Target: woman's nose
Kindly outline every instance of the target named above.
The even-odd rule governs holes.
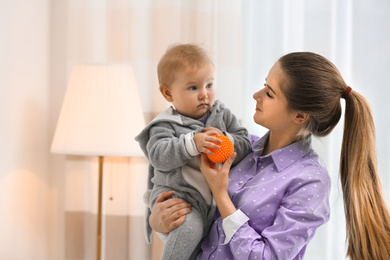
[[[259,91],[254,93],[253,96],[254,99],[257,100],[260,98],[261,98],[261,90]]]

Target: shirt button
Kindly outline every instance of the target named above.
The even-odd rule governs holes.
[[[242,184],[243,182],[244,181],[240,181],[239,184]]]

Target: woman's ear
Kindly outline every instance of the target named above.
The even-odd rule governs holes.
[[[298,112],[295,114],[294,121],[297,124],[302,124],[304,123],[309,119],[310,115],[304,112]]]
[[[160,91],[164,97],[168,102],[172,102],[173,100],[173,99],[170,89],[166,86],[160,86]]]

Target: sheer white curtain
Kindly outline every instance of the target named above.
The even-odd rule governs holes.
[[[51,107],[58,113],[68,79],[73,66],[81,62],[128,62],[132,64],[139,89],[141,100],[147,121],[170,105],[162,97],[159,91],[156,70],[157,62],[170,44],[189,42],[203,44],[210,52],[216,65],[217,96],[230,106],[237,113],[241,113],[241,92],[238,88],[241,84],[241,0],[221,0],[215,1],[201,0],[69,0],[67,1],[54,1],[52,18],[53,22],[53,41],[52,72],[57,76],[52,78],[52,86],[55,90],[51,96]],[[105,259],[159,259],[161,248],[155,247],[159,245],[159,238],[155,237],[152,248],[146,245],[143,232],[143,214],[144,210],[142,195],[146,188],[147,159],[107,158],[104,165],[103,252]],[[64,259],[93,259],[95,254],[95,246],[97,199],[97,158],[69,156],[61,162],[63,179],[59,178],[58,185],[63,189],[65,204],[64,231],[58,235],[64,237],[63,245]]]
[[[167,106],[158,90],[156,70],[157,62],[170,44],[190,42],[202,44],[210,51],[216,64],[218,86],[223,86],[223,90],[219,91],[223,98],[233,103],[234,97],[225,93],[241,82],[241,19],[241,1],[235,0],[224,1],[220,0],[209,1],[205,0],[146,0],[142,1],[130,0],[97,0],[93,1],[83,0],[69,0],[68,31],[68,47],[67,60],[69,69],[77,62],[86,61],[131,62],[134,67],[141,94],[144,99],[143,105],[144,111],[153,113],[161,111]],[[240,106],[236,104],[235,109],[240,110]]]
[[[390,26],[390,2],[383,0],[376,1],[354,0],[345,1],[303,0],[267,0],[261,1],[250,0],[242,2],[243,33],[244,111],[253,111],[254,102],[251,95],[261,88],[269,69],[281,55],[294,51],[312,51],[320,54],[331,60],[340,70],[345,80],[352,88],[365,96],[371,105],[377,132],[377,141],[379,161],[379,167],[386,200],[390,204],[390,180],[389,176],[390,168],[390,140],[388,132],[390,125],[390,105],[387,98],[390,93],[388,78],[390,71],[390,40],[389,36]],[[342,119],[332,134],[328,137],[315,141],[315,150],[320,154],[330,173],[333,182],[331,198],[331,219],[326,225],[320,228],[308,248],[305,259],[345,259],[345,225],[342,195],[338,173],[339,156],[340,152],[343,121]],[[265,130],[254,124],[252,118],[252,113],[243,113],[243,123],[251,133],[263,134]]]

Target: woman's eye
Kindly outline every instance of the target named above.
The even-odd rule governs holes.
[[[266,95],[271,98],[273,98],[273,97],[268,90],[267,92],[266,90]],[[265,89],[267,86],[267,85],[265,82],[264,85]]]

